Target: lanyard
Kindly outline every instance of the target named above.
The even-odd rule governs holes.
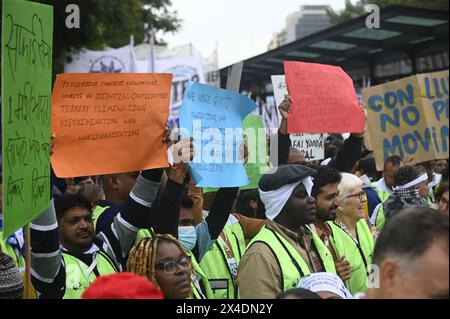
[[[366,274],[369,276],[368,270],[368,266],[365,255],[364,254],[362,250],[361,246],[359,242],[359,238],[357,226],[355,226],[355,228],[357,239],[353,238],[353,236],[343,227],[335,222],[334,221],[335,225],[336,225],[350,237],[355,244],[357,248],[365,266]]]
[[[233,252],[231,248],[230,249],[231,245],[224,231],[223,230],[218,238],[218,239],[222,245],[225,250],[227,259],[227,262],[233,278],[233,281],[236,282],[238,274],[237,264],[235,260]]]
[[[197,274],[193,271],[191,274],[191,280],[193,283],[198,293],[200,294],[202,300],[203,299],[207,299],[203,293],[201,288],[200,286],[199,279],[201,276]]]

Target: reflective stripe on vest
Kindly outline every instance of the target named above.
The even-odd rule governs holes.
[[[227,252],[224,246],[225,242],[219,238],[208,252],[205,254],[200,263],[200,267],[204,272],[209,280],[210,286],[213,292],[215,299],[233,299],[237,298],[237,287],[233,279],[232,271],[230,262],[234,262],[227,257]],[[235,271],[236,271],[245,248],[245,239],[241,225],[238,222],[234,224],[225,226],[223,231],[225,234],[228,242],[231,246],[231,251],[233,255],[236,266]]]
[[[103,206],[96,205],[95,209],[94,210],[92,215],[92,219],[94,227],[94,231],[96,228],[97,222],[99,218],[110,206],[106,206],[102,207]]]
[[[93,271],[95,267],[100,275],[106,275],[117,272],[116,267],[106,254],[100,251],[95,255],[93,263],[89,266],[73,256],[63,252],[62,255],[65,263],[66,281],[65,293],[63,297],[65,299],[80,299],[84,291],[96,280],[97,276]]]
[[[240,223],[236,221],[236,223],[229,225],[224,226],[224,231],[230,240],[232,247],[236,260],[236,261],[239,265],[240,260],[242,257],[245,250],[246,246],[245,238],[243,229]],[[231,238],[235,238],[232,241]]]
[[[309,226],[305,226],[311,231],[313,241],[321,259],[321,261],[324,267],[326,272],[329,272],[336,273],[335,263],[334,262],[333,257],[331,253],[327,247],[316,233]]]
[[[193,293],[193,299],[215,299],[209,283],[208,279],[198,263],[194,255],[190,252],[188,253],[191,258],[192,266],[195,272],[191,272],[191,277]],[[200,283],[201,280],[205,291],[202,290]]]
[[[273,254],[280,268],[281,276],[282,279],[280,285],[281,291],[285,291],[292,288],[296,287],[302,277],[310,274],[310,269],[299,253],[286,239],[275,231],[264,226],[248,245],[245,251],[249,250],[252,245],[259,242],[266,244]]]
[[[366,283],[368,275],[368,266],[371,265],[374,246],[374,242],[372,234],[365,220],[363,219],[356,224],[356,228],[358,243],[345,231],[339,226],[333,222],[328,222],[332,230],[332,234],[330,238],[330,242],[336,253],[338,258],[345,256],[351,267],[351,276],[349,280],[345,281],[345,285],[352,295],[366,291]]]

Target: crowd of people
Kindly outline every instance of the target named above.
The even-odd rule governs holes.
[[[293,147],[287,129],[287,116],[290,111],[291,100],[287,97],[280,107],[282,118],[278,132],[278,166],[261,176],[257,189],[241,190],[237,187],[221,188],[214,192],[205,193],[195,185],[189,173],[189,162],[195,152],[192,139],[171,142],[166,133],[163,139],[181,160],[166,168],[116,174],[59,179],[52,174],[51,206],[30,223],[31,247],[30,270],[35,297],[45,299],[78,298],[259,299],[443,298],[449,298],[449,182],[448,159],[415,164],[413,159],[394,156],[387,158],[382,172],[377,172],[373,153],[364,147],[364,132],[352,133],[345,141],[340,134],[330,134],[325,144],[327,160],[320,163],[307,162]],[[23,278],[25,266],[23,230],[19,230],[11,236],[0,241],[0,298],[22,298],[24,289]]]

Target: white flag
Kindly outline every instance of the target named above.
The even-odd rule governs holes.
[[[121,48],[115,49],[110,49],[102,51],[95,51],[84,49],[82,49],[78,52],[72,53],[67,57],[64,70],[65,73],[134,73],[136,66],[135,57],[132,46],[128,45]]]
[[[202,57],[199,55],[196,56],[183,58],[161,59],[157,59],[155,62],[155,73],[173,73],[170,114],[169,121],[171,128],[179,127],[179,109],[183,100],[185,90],[189,81],[193,81],[201,83],[205,83],[204,69]]]

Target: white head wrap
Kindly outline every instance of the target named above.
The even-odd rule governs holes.
[[[353,299],[353,297],[347,289],[344,284],[340,277],[333,273],[325,272],[321,272],[317,273],[313,273],[301,279],[297,287],[306,289],[316,293],[318,292],[325,291],[334,293],[339,296],[343,299]]]
[[[428,181],[428,177],[427,173],[425,173],[423,174],[414,180],[406,184],[395,187],[394,190],[406,190],[419,184],[424,181]]]
[[[275,190],[265,191],[259,190],[261,200],[264,204],[266,212],[266,217],[271,220],[275,219],[280,213],[283,208],[290,197],[294,189],[302,182],[305,187],[309,197],[311,193],[313,185],[313,180],[310,175],[302,180],[294,183],[285,185]]]

